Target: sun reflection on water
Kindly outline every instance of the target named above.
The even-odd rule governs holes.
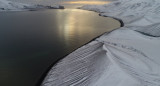
[[[87,13],[88,14],[90,14],[90,12],[76,9],[72,9],[72,10],[65,9],[64,11],[63,9],[63,12],[67,12],[67,13],[63,22],[61,26],[59,26],[59,34],[61,34],[61,36],[64,36],[64,39],[67,46],[68,46],[72,45],[69,43],[72,42],[76,40],[77,44],[78,43],[83,40],[85,39],[81,38],[83,34],[84,35],[88,35],[86,34],[83,33],[90,33],[89,35],[93,35],[93,30],[89,28],[91,28],[92,27],[92,22],[90,21],[90,17],[87,16],[86,18]],[[58,20],[63,20],[61,16],[60,15],[63,15],[61,14],[57,14],[59,15],[58,18],[57,16]],[[79,39],[75,38],[78,37],[79,37]],[[91,26],[89,26],[90,24]],[[82,16],[83,15],[85,16]],[[90,27],[87,27],[88,26]]]
[[[99,16],[96,13],[83,10],[77,9],[66,9],[62,10],[58,10],[57,17],[56,16],[58,24],[61,24],[57,26],[59,27],[58,32],[62,40],[63,39],[65,42],[65,46],[70,46],[77,45],[77,44],[82,42],[83,41],[87,41],[84,39],[85,35],[88,39],[90,37],[92,38],[98,36],[95,34],[99,33],[100,34],[104,33],[104,32],[109,30],[109,31],[119,26],[119,22],[115,20],[107,18],[108,19]],[[99,28],[99,32],[98,30]],[[74,43],[76,44],[73,44]]]

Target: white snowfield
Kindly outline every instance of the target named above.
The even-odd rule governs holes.
[[[160,86],[160,28],[160,4],[158,0],[120,0],[109,4],[100,6],[86,6],[82,7],[83,9],[97,11],[102,15],[111,17],[119,19],[124,22],[124,27],[122,27],[109,33],[105,34],[88,44],[78,49],[63,59],[55,65],[52,68],[44,80],[41,86]]]
[[[53,6],[49,6],[37,5],[32,5],[19,3],[5,0],[0,0],[0,11],[18,11],[31,10],[47,9],[60,9],[58,8],[62,9],[65,7],[57,5]]]

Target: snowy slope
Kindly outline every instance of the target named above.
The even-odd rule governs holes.
[[[114,31],[109,34],[105,34],[99,38],[73,52],[58,63],[51,69],[44,81],[42,85],[43,86],[160,86],[160,54],[159,55],[160,47],[160,38],[157,38],[146,36],[134,31],[127,28],[121,28],[119,29]]]
[[[154,36],[160,36],[160,29],[157,28],[160,22],[160,5],[160,1],[156,0],[118,0],[120,1],[116,1],[110,4],[105,5],[101,6],[90,6],[88,5],[81,7],[83,9],[96,11],[100,12],[100,15],[105,16],[113,17],[119,19],[121,19],[124,23],[126,28],[127,27],[131,27],[130,30],[131,28],[136,26],[137,28],[138,29],[133,28],[137,31],[138,31]],[[151,27],[149,29],[145,28],[147,27]],[[153,31],[154,29],[154,33]]]
[[[57,5],[53,6],[49,6],[37,5],[32,5],[19,3],[5,0],[0,0],[0,11],[15,11],[28,10],[32,10],[45,9],[58,9],[58,8],[62,9],[65,7]]]
[[[18,3],[4,0],[0,0],[0,11],[7,10],[20,10],[25,9],[23,8],[28,6],[30,5]]]
[[[124,27],[122,27],[109,33],[105,34],[88,44],[78,49],[63,59],[54,66],[52,68],[46,77],[41,86],[160,86],[160,28],[160,1],[156,0],[119,0],[109,4],[101,6],[83,6],[82,9],[91,10],[99,12],[102,16],[108,16],[122,20],[124,23]]]

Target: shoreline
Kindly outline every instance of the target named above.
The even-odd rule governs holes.
[[[105,34],[108,34],[111,33],[112,31],[119,29],[120,27],[123,26],[123,22],[120,22],[120,20],[117,20],[117,19],[113,18],[112,19],[119,21],[120,25],[118,28],[116,28],[108,32],[104,32],[104,33],[102,33],[102,34],[92,39],[86,43],[82,45],[76,49],[74,49],[71,53],[68,53],[68,54],[62,57],[59,58],[57,61],[49,66],[44,74],[42,75],[42,78],[40,80],[38,80],[38,83],[36,84],[36,86],[41,86],[42,83],[47,75],[50,71],[52,69],[52,67],[56,66],[57,63],[58,63],[62,60],[67,56],[76,51],[76,50],[82,47],[88,45],[90,43],[96,40],[97,38],[99,38]],[[101,17],[104,17],[104,18],[108,16],[101,16]],[[98,12],[95,12],[95,13],[100,14]],[[72,8],[72,9],[76,9],[76,8]],[[89,11],[89,10],[85,10],[85,11]],[[80,9],[80,10],[83,10],[83,9]],[[111,18],[110,16],[109,18]],[[91,11],[94,12],[94,11]],[[100,15],[97,15],[100,16]],[[67,9],[67,8],[66,8]],[[70,9],[71,9],[71,8]]]

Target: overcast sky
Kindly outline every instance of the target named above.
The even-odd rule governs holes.
[[[50,5],[59,3],[65,1],[78,1],[76,0],[8,0],[10,1],[14,1],[24,3],[35,4],[39,4]],[[82,0],[83,1],[110,1],[108,0]],[[77,0],[79,1],[81,1],[79,0]],[[110,0],[112,1],[114,0]]]

